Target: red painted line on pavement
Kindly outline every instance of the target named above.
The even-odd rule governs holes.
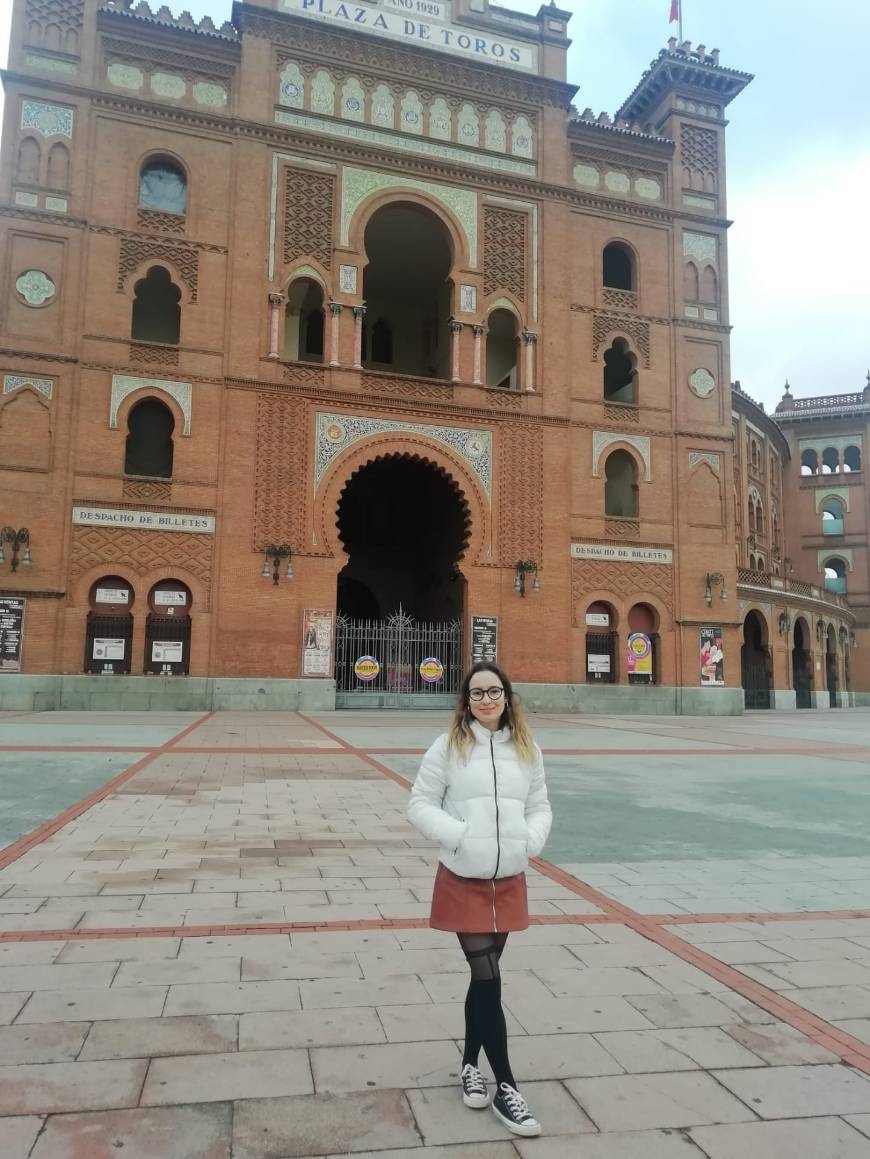
[[[4,868],[47,839],[70,822],[104,799],[160,756],[171,750],[173,745],[215,714],[210,711],[163,745],[147,754],[127,769],[84,798],[9,846],[0,852],[0,869]]]
[[[340,737],[304,714],[299,712],[299,717],[340,745],[345,752],[357,756],[390,780],[404,788],[410,790],[412,783],[406,778],[390,769],[370,756],[367,751],[355,748],[347,743]]]

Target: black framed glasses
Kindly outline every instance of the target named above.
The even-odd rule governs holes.
[[[504,688],[499,686],[493,686],[485,690],[478,688],[471,689],[468,694],[471,701],[477,702],[481,702],[486,695],[491,701],[498,701],[504,696]]]

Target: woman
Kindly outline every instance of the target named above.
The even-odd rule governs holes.
[[[489,1091],[477,1064],[482,1046],[497,1080],[492,1111],[512,1132],[525,1136],[540,1135],[541,1127],[517,1089],[508,1058],[506,1024],[502,1007],[499,962],[509,932],[528,928],[528,908],[525,874],[529,857],[539,855],[548,837],[552,816],[547,794],[541,751],[533,740],[507,676],[494,664],[478,663],[465,677],[450,732],[438,738],[424,757],[411,795],[407,818],[423,835],[441,844],[429,923],[432,928],[456,932],[472,973],[465,1003],[466,1032],[461,1079],[464,1104],[477,1109],[490,1105]]]

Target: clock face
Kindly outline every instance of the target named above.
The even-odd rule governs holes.
[[[140,181],[140,206],[145,209],[181,214],[186,213],[186,183],[181,173],[167,165],[156,165],[150,167],[142,173]]]

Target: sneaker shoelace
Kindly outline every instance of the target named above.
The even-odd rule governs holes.
[[[528,1105],[523,1097],[518,1091],[504,1082],[501,1086],[501,1092],[513,1117],[517,1119],[532,1118]]]
[[[485,1093],[487,1088],[484,1080],[480,1071],[469,1064],[467,1064],[463,1071],[463,1082],[466,1088],[469,1093]]]

